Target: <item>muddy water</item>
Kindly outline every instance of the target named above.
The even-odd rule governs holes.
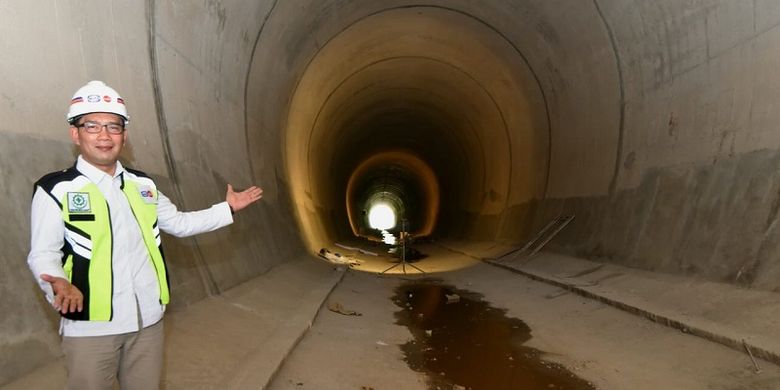
[[[519,319],[507,318],[504,310],[490,307],[479,294],[442,285],[432,279],[399,286],[393,300],[402,310],[396,313],[397,322],[409,328],[415,339],[401,346],[407,363],[412,369],[427,374],[429,389],[486,389],[490,390],[513,389],[595,389],[589,383],[575,376],[560,365],[544,361],[541,352],[522,345],[531,338],[531,329]]]

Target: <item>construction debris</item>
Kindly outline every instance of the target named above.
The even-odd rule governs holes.
[[[456,303],[460,301],[460,296],[457,294],[453,294],[455,293],[451,294],[445,294],[445,296],[447,300],[446,304],[455,303]]]
[[[571,215],[559,216],[548,223],[534,238],[529,241],[521,248],[501,256],[502,261],[521,259],[529,259],[536,255],[539,251],[573,220],[576,218],[573,214]]]
[[[748,345],[744,339],[742,339],[742,341],[743,345],[747,352],[754,366],[755,372],[756,373],[760,373],[761,369],[758,364],[753,355]]]
[[[344,315],[351,316],[362,316],[362,314],[358,312],[351,310],[345,309],[340,303],[336,302],[331,302],[327,304],[330,311]]]
[[[378,256],[378,254],[358,247],[353,247],[338,243],[333,244],[344,249],[355,251],[365,254],[374,256]]]
[[[325,248],[321,248],[318,255],[333,264],[343,265],[347,265],[351,267],[358,266],[362,265],[363,261],[350,256],[344,256],[339,253],[335,253]]]

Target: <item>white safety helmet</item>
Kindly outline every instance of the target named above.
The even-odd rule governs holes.
[[[74,119],[85,114],[99,112],[111,113],[119,115],[124,119],[125,125],[129,122],[129,118],[126,107],[123,100],[116,91],[101,81],[93,80],[88,83],[76,91],[71,100],[67,118],[68,123],[73,124]]]

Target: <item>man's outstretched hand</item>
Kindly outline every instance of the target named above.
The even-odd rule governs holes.
[[[72,313],[77,311],[80,312],[83,310],[83,295],[79,289],[73,285],[66,279],[45,274],[41,274],[40,276],[42,280],[51,283],[55,296],[54,300],[52,304],[54,308],[63,314]]]
[[[237,212],[262,198],[263,190],[257,186],[253,186],[241,192],[235,192],[231,184],[227,184],[227,190],[226,199],[233,212]]]

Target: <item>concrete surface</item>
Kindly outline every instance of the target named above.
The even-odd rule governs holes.
[[[774,292],[751,290],[732,285],[597,262],[544,251],[530,258],[514,252],[495,259],[486,260],[491,264],[517,273],[526,277],[560,287],[588,298],[592,298],[617,308],[693,335],[724,345],[737,351],[759,357],[776,365],[780,363],[780,295]],[[471,247],[462,244],[452,250],[473,258],[479,243]]]
[[[529,277],[559,286],[587,297],[596,299],[618,308],[680,330],[727,346],[745,354],[748,350],[753,355],[780,365],[780,295],[773,292],[749,290],[731,285],[650,272],[613,265],[593,262],[568,256],[547,253],[529,260],[513,260],[510,256],[490,262]]]
[[[490,292],[486,298],[533,324],[533,313],[544,313],[555,305],[547,300],[573,292],[583,297],[536,321],[534,345],[543,346],[552,357],[605,388],[652,388],[666,384],[687,384],[685,388],[772,388],[780,383],[780,331],[777,325],[780,303],[777,294],[738,288],[731,285],[685,279],[675,276],[615,266],[544,252],[530,260],[507,257],[485,263],[474,261],[471,255],[433,245],[420,247],[435,257],[414,263],[429,271],[441,256],[467,266],[441,272],[398,274],[381,277],[375,273],[350,269],[347,283],[339,284],[347,270],[315,258],[302,258],[279,265],[260,277],[166,316],[166,356],[165,389],[205,388],[301,388],[334,389],[364,385],[379,388],[424,388],[425,376],[408,369],[397,346],[411,338],[407,330],[395,324],[392,314],[397,309],[390,300],[392,289],[400,283],[426,277],[451,282],[460,288]],[[60,389],[65,373],[61,363],[50,364],[6,386],[2,389]],[[364,315],[358,318],[339,315],[323,309],[326,302],[337,302]],[[631,338],[636,345],[600,349],[588,344],[605,343],[601,338],[616,340]],[[639,361],[646,361],[655,368],[627,375]],[[560,341],[581,331],[588,333],[572,345]],[[757,375],[744,345],[749,347],[763,373]],[[599,314],[605,304],[628,314]],[[601,329],[589,322],[608,323],[618,318],[612,327]],[[548,287],[533,287],[534,296],[523,295],[540,281]],[[619,359],[632,363],[620,365]]]
[[[167,313],[164,319],[166,337],[165,354],[164,389],[213,389],[222,388],[237,389],[260,388],[271,379],[288,355],[308,329],[332,289],[345,273],[309,256],[289,261],[275,267],[265,274],[229,290],[217,297],[208,298],[179,311]],[[61,389],[66,375],[62,361],[57,361],[4,386],[3,390],[22,389]]]
[[[488,242],[485,248],[516,247],[559,213],[574,213],[578,218],[550,244],[550,249],[606,263],[725,283],[759,291],[780,291],[778,166],[780,77],[780,3],[775,1],[503,0],[476,2],[468,0],[327,0],[71,1],[39,2],[0,0],[0,144],[0,218],[13,223],[0,236],[0,312],[15,314],[0,316],[0,383],[5,383],[53,360],[60,354],[54,318],[23,263],[29,248],[29,202],[32,183],[43,174],[72,164],[75,152],[67,137],[64,116],[72,92],[91,79],[102,79],[122,93],[130,111],[129,146],[122,158],[127,165],[151,173],[166,194],[184,209],[199,209],[222,200],[228,181],[238,188],[256,184],[265,189],[264,202],[242,213],[231,228],[188,240],[163,239],[172,272],[173,309],[186,307],[266,273],[274,266],[352,236],[352,225],[366,225],[359,212],[350,219],[348,209],[362,210],[365,204],[346,205],[346,198],[365,199],[378,192],[392,171],[392,193],[407,200],[414,230],[431,227],[435,239]],[[407,164],[386,164],[362,173],[356,169],[374,156],[397,152],[426,163],[439,183],[434,192],[415,187],[421,176]],[[438,215],[423,212],[424,206],[438,201]],[[347,185],[351,180],[366,183],[350,195]]]
[[[444,241],[413,245],[430,257],[411,263],[431,275],[440,275],[449,272],[467,270],[482,261],[507,269],[535,280],[542,281],[687,333],[721,344],[743,353],[748,349],[755,356],[780,365],[780,293],[749,289],[726,283],[713,282],[705,279],[649,271],[589,260],[551,252],[542,252],[529,257],[517,250],[487,242]],[[352,269],[377,273],[394,264],[392,258],[367,256],[341,248],[341,253],[361,261],[361,265]],[[407,267],[407,276],[423,276],[418,270]],[[402,273],[399,266],[387,273],[396,276]],[[377,250],[369,245],[355,245],[367,250]]]
[[[536,262],[549,264],[548,268],[527,265],[526,270],[534,269],[537,274],[566,279],[569,284],[579,285],[588,281],[603,280],[591,296],[576,295],[570,287],[534,280],[518,273],[484,263],[453,271],[426,275],[412,274],[402,277],[378,277],[370,273],[350,271],[328,297],[328,303],[340,303],[344,308],[358,312],[361,316],[347,316],[326,310],[321,310],[310,330],[295,349],[267,388],[274,390],[383,389],[433,389],[427,378],[441,374],[416,371],[407,364],[401,346],[410,342],[422,343],[394,315],[402,309],[393,302],[398,285],[428,280],[481,295],[481,301],[506,312],[506,316],[519,319],[531,329],[530,338],[521,345],[541,350],[544,360],[561,364],[574,375],[594,384],[601,390],[643,389],[730,390],[771,390],[780,387],[780,366],[755,358],[762,371],[757,374],[750,358],[744,350],[735,350],[623,310],[609,305],[628,305],[661,314],[686,310],[685,320],[725,329],[735,325],[717,315],[739,314],[741,310],[728,301],[722,307],[688,310],[701,300],[691,293],[677,302],[652,297],[658,293],[656,285],[674,281],[662,275],[639,274],[629,271],[620,277],[591,279],[592,274],[572,277],[591,263],[544,253]],[[766,332],[751,334],[750,340],[770,340],[779,333],[774,329],[749,329],[761,323],[757,317],[747,317],[744,324],[737,324],[733,330]],[[419,311],[433,316],[440,308],[435,301],[424,300],[425,307]],[[743,305],[771,304],[736,293]],[[447,378],[480,378],[480,373],[448,373]],[[711,289],[714,300],[734,291]],[[494,375],[489,367],[480,367],[484,376]],[[502,329],[493,323],[486,326],[498,333]],[[468,381],[455,384],[470,388]],[[454,252],[451,257],[468,257]],[[453,337],[469,338],[474,335],[458,335]],[[425,268],[426,259],[418,263]],[[621,278],[621,283],[608,283]]]

